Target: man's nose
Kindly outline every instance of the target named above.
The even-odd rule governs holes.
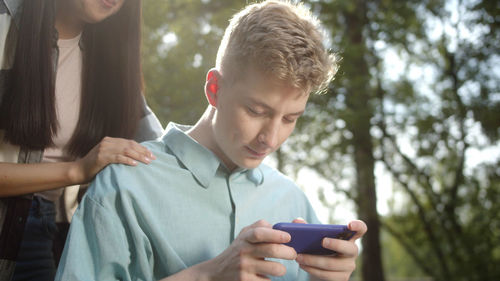
[[[259,142],[271,148],[273,148],[277,146],[278,142],[278,137],[280,128],[278,123],[276,122],[268,122],[262,129],[258,137]]]

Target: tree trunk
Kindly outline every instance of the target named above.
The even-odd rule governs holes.
[[[366,2],[358,0],[356,7],[353,11],[346,14],[347,34],[349,48],[344,51],[342,68],[348,77],[353,78],[347,86],[346,104],[349,109],[347,124],[348,128],[352,134],[352,144],[354,148],[354,159],[356,170],[356,200],[359,217],[368,225],[368,231],[362,240],[362,275],[364,281],[384,281],[384,275],[381,258],[380,237],[380,224],[376,206],[376,193],[374,175],[374,168],[373,145],[370,130],[371,126],[370,120],[373,116],[373,110],[369,102],[373,96],[370,92],[368,67],[366,59],[368,53],[363,35],[363,30],[367,24],[366,15]]]

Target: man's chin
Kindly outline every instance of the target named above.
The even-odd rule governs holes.
[[[240,167],[247,169],[252,169],[256,168],[262,163],[263,159],[247,159],[247,160],[243,162],[245,163],[241,163]]]

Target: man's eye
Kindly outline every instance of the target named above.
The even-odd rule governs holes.
[[[262,115],[263,113],[263,112],[256,110],[252,108],[249,107],[247,108],[250,113],[254,115]]]

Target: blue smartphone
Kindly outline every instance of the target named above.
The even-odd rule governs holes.
[[[356,232],[349,230],[346,225],[316,224],[288,223],[277,223],[272,227],[275,229],[287,232],[291,235],[291,241],[284,244],[294,248],[297,253],[320,255],[331,255],[337,252],[322,247],[322,241],[325,237],[348,240],[354,236]]]

